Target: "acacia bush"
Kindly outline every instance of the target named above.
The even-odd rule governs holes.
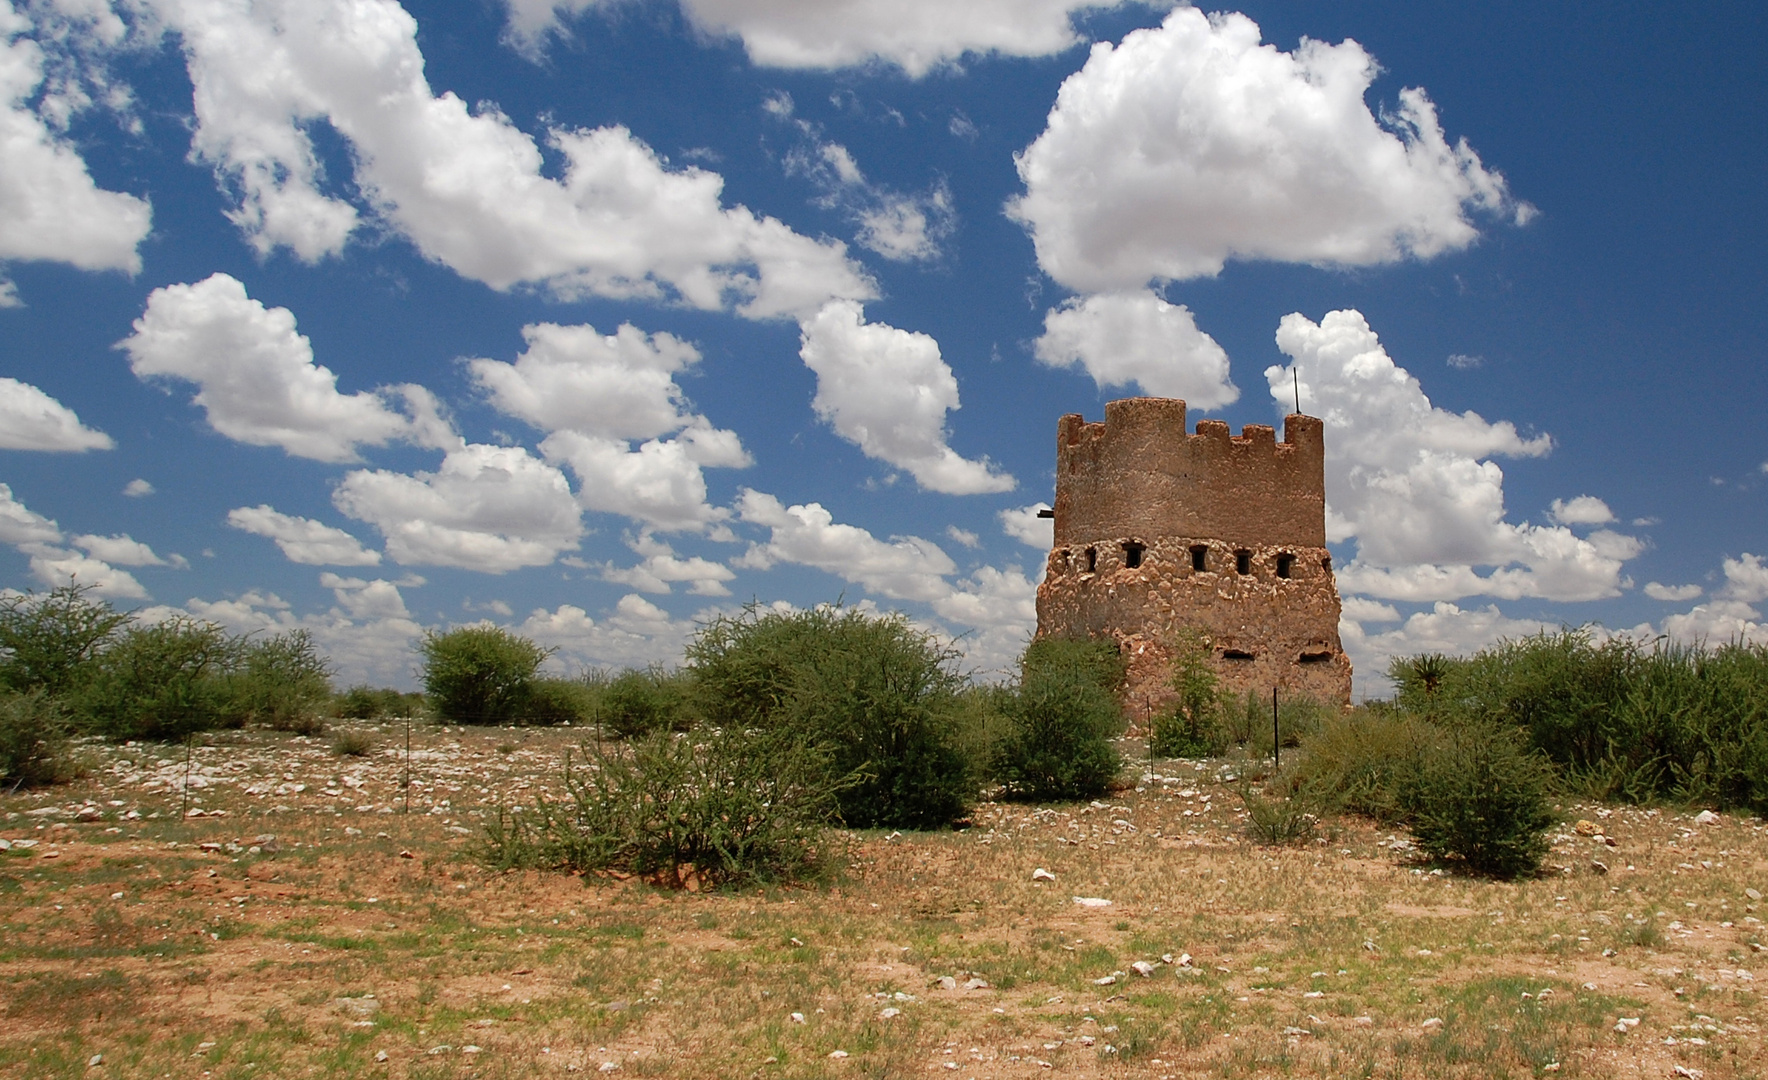
[[[276,730],[312,735],[324,732],[324,713],[332,698],[329,665],[306,630],[297,630],[260,639],[242,641],[225,678],[230,722],[260,724]]]
[[[71,696],[72,711],[80,728],[115,739],[177,739],[192,733],[240,723],[227,677],[238,667],[243,651],[242,643],[211,623],[178,616],[157,624],[128,627],[93,659],[90,673]]]
[[[364,684],[357,684],[336,695],[332,703],[332,714],[341,719],[372,720],[376,719],[414,717],[423,715],[424,699],[422,693],[404,692],[390,688],[374,688]]]
[[[751,605],[738,615],[718,617],[703,627],[686,649],[696,708],[707,723],[719,729],[784,731],[816,749],[826,763],[842,820],[851,827],[933,828],[948,825],[966,812],[974,793],[975,777],[955,738],[962,679],[954,669],[958,654],[911,625],[903,614],[875,615],[838,605],[784,613]]]
[[[728,728],[675,735],[661,731],[630,742],[584,747],[585,761],[564,776],[565,799],[501,811],[489,824],[478,858],[494,868],[543,868],[585,871],[616,870],[649,877],[670,887],[740,885],[786,881],[820,876],[829,864],[830,837],[824,825],[835,813],[839,787],[821,753],[785,728],[763,731]]]
[[[52,784],[73,779],[79,772],[79,762],[72,749],[65,710],[59,701],[39,688],[22,692],[0,690],[0,781],[14,790],[20,787]]]
[[[64,698],[83,683],[98,655],[133,621],[133,615],[116,611],[108,602],[93,598],[91,585],[59,586],[45,594],[27,593],[0,597],[0,687],[20,692],[41,691],[52,697]]]
[[[1388,672],[1396,684],[1395,707],[1412,715],[1452,723],[1479,721],[1517,730],[1556,766],[1561,782],[1587,796],[1641,802],[1660,799],[1768,812],[1768,646],[1736,642],[1711,649],[1660,642],[1648,649],[1625,637],[1598,642],[1588,630],[1564,630],[1504,642],[1461,659],[1430,655],[1396,660]]]
[[[551,726],[565,724],[581,724],[591,721],[595,710],[595,693],[583,680],[552,677],[538,677],[531,682],[526,702],[522,710],[522,722],[531,725]]]
[[[1034,641],[1025,651],[1017,684],[1000,701],[1006,728],[991,750],[991,772],[1009,798],[1033,801],[1091,799],[1104,792],[1122,767],[1116,741],[1124,723],[1115,692],[1123,680],[1123,663],[1114,642],[1047,638]]]
[[[1220,688],[1211,660],[1210,645],[1195,630],[1181,632],[1173,641],[1171,686],[1175,692],[1173,703],[1151,717],[1151,752],[1164,757],[1214,756],[1226,750],[1230,742],[1230,734],[1224,722]]]
[[[1488,723],[1477,722],[1443,730],[1422,758],[1406,795],[1411,817],[1409,827],[1422,850],[1435,858],[1457,862],[1471,872],[1506,879],[1536,873],[1550,845],[1545,833],[1557,820],[1547,800],[1553,771],[1543,756],[1529,749],[1518,732]]]
[[[629,669],[601,682],[597,688],[593,704],[595,716],[608,732],[620,738],[639,738],[659,731],[685,730],[691,726],[691,703],[693,689],[686,676],[656,667],[641,669]]]
[[[1326,717],[1317,730],[1301,741],[1295,764],[1285,769],[1285,779],[1291,790],[1311,792],[1331,809],[1359,814],[1389,825],[1408,821],[1414,808],[1418,772],[1438,733],[1434,724],[1392,708],[1363,707]]]
[[[550,653],[527,638],[484,623],[443,632],[426,632],[418,647],[423,664],[421,678],[429,707],[439,721],[470,725],[519,724],[525,717],[538,668]]]

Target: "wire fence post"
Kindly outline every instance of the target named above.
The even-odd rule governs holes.
[[[405,750],[404,773],[404,813],[409,816],[410,808],[411,782],[411,722],[410,711],[408,707],[405,722]]]
[[[190,779],[193,749],[193,737],[191,733],[187,733],[185,737],[187,756],[183,785],[183,799],[180,816],[181,820],[188,816],[190,793]]]

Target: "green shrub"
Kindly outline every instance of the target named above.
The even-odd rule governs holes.
[[[26,593],[0,597],[0,687],[16,691],[41,690],[52,696],[65,696],[83,682],[98,654],[132,621],[132,615],[115,611],[106,601],[91,599],[92,586],[78,584],[55,588],[46,594]]]
[[[79,772],[77,759],[73,756],[65,711],[58,701],[40,689],[23,692],[0,691],[0,782],[13,788],[51,784],[73,779]]]
[[[1211,652],[1208,642],[1195,631],[1184,631],[1173,642],[1173,674],[1170,684],[1177,694],[1172,703],[1151,719],[1151,752],[1164,757],[1212,756],[1223,752],[1229,744],[1228,732],[1223,722],[1218,680],[1211,662]]]
[[[763,883],[817,876],[826,867],[829,839],[823,824],[834,814],[837,789],[825,759],[786,729],[763,732],[726,729],[681,736],[659,732],[633,742],[585,747],[586,761],[563,778],[568,801],[546,801],[502,813],[490,824],[479,857],[493,868],[551,868],[583,871],[618,870],[645,876],[672,887]]]
[[[440,633],[428,631],[418,647],[423,661],[422,679],[427,701],[442,722],[479,725],[503,725],[522,721],[537,670],[550,653],[530,640],[492,625],[475,625]]]
[[[372,688],[363,683],[349,688],[334,698],[332,706],[333,715],[341,719],[372,720],[376,719],[414,717],[422,714],[424,701],[422,693],[408,693],[389,688]]]
[[[375,744],[369,733],[354,728],[337,732],[332,741],[332,750],[337,756],[364,757],[371,752]]]
[[[595,701],[596,717],[607,731],[620,738],[639,738],[661,731],[687,729],[692,690],[685,677],[656,667],[642,669],[628,669],[602,683]]]
[[[128,627],[94,659],[90,676],[72,697],[78,724],[94,732],[118,739],[177,739],[191,733],[227,726],[238,721],[227,677],[240,665],[241,644],[214,624],[181,617],[153,625]]]
[[[899,614],[877,615],[831,605],[798,612],[764,611],[753,604],[737,615],[713,619],[687,648],[696,707],[707,722],[721,729],[787,731],[822,752],[837,788],[839,812],[848,826],[928,828],[946,825],[964,813],[974,792],[970,766],[956,746],[954,725],[961,679],[951,668],[957,656]]]
[[[1247,812],[1247,832],[1258,842],[1269,845],[1282,846],[1305,842],[1313,837],[1318,825],[1323,802],[1311,789],[1303,788],[1273,797],[1254,791],[1250,783],[1244,783],[1237,791]]]
[[[1488,723],[1474,722],[1443,730],[1424,755],[1405,799],[1411,811],[1411,830],[1422,850],[1435,858],[1456,861],[1472,872],[1508,879],[1536,872],[1549,846],[1545,831],[1557,821],[1546,799],[1552,779],[1551,767],[1540,755],[1529,750],[1517,732]]]
[[[240,722],[260,724],[276,730],[315,736],[324,731],[324,711],[332,696],[329,665],[319,653],[308,630],[297,630],[242,644],[233,670],[227,677],[231,716]]]
[[[1436,735],[1435,726],[1398,710],[1363,708],[1328,716],[1314,733],[1301,740],[1296,765],[1286,770],[1292,789],[1314,791],[1327,807],[1363,815],[1391,825],[1408,818],[1418,770]]]
[[[534,679],[530,685],[527,702],[523,709],[522,722],[534,725],[550,726],[562,724],[582,724],[591,719],[594,702],[593,692],[582,680],[543,677]]]
[[[1026,651],[1018,684],[1002,704],[1007,727],[993,751],[991,772],[1010,798],[1037,801],[1088,799],[1103,793],[1122,766],[1115,740],[1123,728],[1123,718],[1113,691],[1121,680],[1121,663],[1111,642],[1041,639]]]

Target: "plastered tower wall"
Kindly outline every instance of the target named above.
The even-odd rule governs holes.
[[[1128,710],[1137,717],[1171,699],[1171,645],[1187,627],[1204,635],[1223,689],[1243,695],[1250,689],[1268,696],[1272,687],[1330,702],[1349,703],[1352,668],[1337,636],[1340,604],[1325,543],[1323,421],[1295,413],[1286,418],[1282,443],[1268,425],[1248,425],[1235,437],[1224,421],[1204,420],[1189,434],[1183,400],[1134,397],[1107,403],[1104,423],[1089,423],[1076,413],[1059,420],[1053,549],[1037,599],[1039,636],[1112,637],[1129,659]]]

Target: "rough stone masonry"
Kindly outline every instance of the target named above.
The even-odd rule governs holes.
[[[1322,702],[1349,704],[1352,670],[1338,636],[1340,605],[1325,539],[1323,421],[1297,413],[1286,417],[1282,443],[1271,426],[1248,424],[1237,438],[1223,421],[1204,420],[1188,435],[1184,400],[1133,397],[1107,403],[1104,423],[1089,423],[1076,413],[1059,419],[1053,549],[1037,595],[1038,637],[1112,637],[1128,659],[1127,711],[1139,717],[1171,700],[1172,650],[1178,635],[1191,628],[1203,637],[1225,692],[1304,694]]]

